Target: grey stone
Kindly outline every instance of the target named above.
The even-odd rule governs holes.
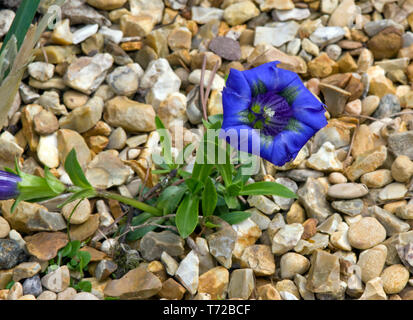
[[[117,267],[116,263],[110,260],[101,260],[97,265],[95,271],[95,276],[98,281],[103,281],[109,277],[112,273],[116,271]]]
[[[224,37],[220,36],[215,38],[209,43],[209,50],[210,50],[215,53],[219,56],[227,60],[239,60],[241,57],[241,49],[239,44],[238,41],[236,41],[227,37]]]
[[[221,227],[217,232],[211,234],[206,237],[209,245],[210,252],[221,265],[228,269],[232,266],[232,253],[235,247],[235,244],[237,240],[237,234],[235,230],[229,224],[224,221],[220,221],[211,220],[211,222],[216,224],[220,223]]]
[[[351,216],[354,216],[362,213],[364,205],[363,201],[360,199],[355,199],[353,200],[333,201],[331,204],[333,208],[341,212]]]
[[[0,270],[5,269],[10,269],[22,262],[26,260],[26,255],[21,247],[17,241],[9,239],[0,239]]]
[[[308,178],[315,178],[315,179],[323,176],[324,174],[321,172],[313,170],[307,169],[292,169],[294,170],[290,170],[285,173],[285,176],[297,182],[306,182]],[[280,171],[278,174],[277,172],[277,176],[281,175]]]
[[[101,26],[111,26],[111,21],[90,6],[86,5],[84,0],[70,0],[72,1],[67,1],[61,6],[62,12],[62,18],[69,18],[71,25],[80,24],[93,24],[97,23]]]
[[[374,112],[372,116],[376,118],[385,118],[395,113],[401,112],[401,108],[399,100],[395,95],[391,94],[387,94],[381,98],[379,105],[375,112]]]
[[[149,232],[141,239],[140,246],[140,251],[143,258],[149,261],[155,260],[159,260],[163,251],[166,251],[170,256],[174,257],[182,255],[184,252],[184,240],[177,235],[170,231],[167,230],[162,232]]]
[[[294,201],[294,199],[281,197],[279,196],[273,196],[273,199],[276,204],[283,210],[289,210]],[[284,186],[288,188],[295,193],[296,191],[297,193],[298,188],[297,184],[292,180],[287,178],[277,178],[276,177],[275,182]]]
[[[33,231],[58,231],[66,229],[67,225],[61,213],[57,212],[50,212],[41,208],[40,208],[33,219],[28,220],[27,224],[27,228]]]
[[[23,294],[26,295],[33,295],[36,297],[40,295],[43,291],[41,281],[39,275],[35,275],[35,276],[25,279],[22,286],[23,286]]]
[[[404,132],[391,134],[388,139],[388,144],[391,151],[397,156],[401,155],[405,155],[409,157],[411,161],[412,159],[413,161],[413,131],[406,131]]]
[[[401,25],[389,19],[382,19],[384,20],[373,21],[367,22],[364,26],[364,30],[370,38],[371,37],[372,37],[388,27],[394,26],[395,27],[403,32],[404,32],[404,27]]]
[[[319,181],[313,178],[309,178],[303,187],[300,188],[297,193],[298,194],[300,203],[305,207],[308,217],[316,218],[320,222],[324,221],[327,217],[333,213],[329,204],[326,199],[326,196],[324,188]]]
[[[366,195],[369,191],[367,187],[363,184],[353,183],[342,183],[340,184],[336,184],[329,187],[327,195],[332,198],[341,199],[353,199],[362,197]]]

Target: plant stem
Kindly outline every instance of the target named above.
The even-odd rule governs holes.
[[[117,200],[124,203],[132,206],[133,207],[152,214],[156,216],[162,216],[162,211],[159,209],[149,205],[143,202],[117,194],[105,191],[97,191],[97,197],[101,197],[104,198]]]

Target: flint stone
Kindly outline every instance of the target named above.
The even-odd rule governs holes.
[[[140,251],[143,258],[149,261],[156,260],[160,260],[161,256],[164,251],[170,255],[170,256],[175,257],[182,255],[184,252],[184,240],[175,234],[167,230],[162,232],[149,232],[141,239],[140,246]]]

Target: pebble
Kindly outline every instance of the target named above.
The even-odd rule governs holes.
[[[17,241],[9,239],[0,239],[0,269],[10,269],[14,267],[19,263],[24,261],[26,257],[24,251],[20,246]]]
[[[260,12],[253,2],[249,1],[241,1],[243,2],[234,3],[225,8],[223,15],[223,19],[231,26],[243,24],[245,22],[259,15]]]
[[[345,33],[344,29],[340,27],[330,26],[328,27],[320,27],[315,30],[311,35],[309,39],[314,43],[318,45],[319,46],[324,46],[330,44],[336,43],[344,37]]]
[[[229,279],[229,273],[227,269],[223,267],[215,267],[200,275],[199,280],[198,293],[205,293],[210,295],[212,299],[224,299],[226,295],[228,289]]]
[[[1,38],[5,35],[6,35],[9,30],[11,26],[15,16],[15,12],[11,10],[6,9],[4,10],[0,10],[0,22],[1,20],[0,27],[0,38]]]
[[[46,289],[51,291],[57,293],[64,291],[69,286],[70,280],[70,273],[68,268],[64,265],[53,271],[45,275],[41,280],[42,284]]]
[[[330,197],[338,199],[353,199],[362,197],[368,194],[368,189],[365,185],[361,184],[353,183],[344,183],[342,184],[336,184],[329,187],[327,194]]]
[[[293,252],[289,252],[282,255],[280,262],[281,276],[282,279],[293,279],[296,274],[302,275],[306,273],[310,266],[310,261],[305,257],[299,254]]]
[[[69,216],[70,218],[70,223],[73,224],[81,224],[85,222],[90,216],[92,212],[92,210],[89,199],[85,199],[83,200],[74,201],[62,207],[62,213],[66,220],[69,220]],[[76,210],[73,211],[73,210],[76,205]]]
[[[167,98],[170,93],[178,92],[181,85],[181,81],[178,76],[174,73],[166,59],[161,58],[156,60],[151,61],[146,69],[144,74],[140,80],[140,88],[149,90],[145,97],[146,103],[151,104],[156,111],[159,105],[159,104]]]
[[[98,24],[93,24],[91,25],[87,25],[81,28],[76,30],[73,34],[73,36],[72,40],[73,44],[78,44],[84,41],[88,38],[95,34],[98,30],[99,26]]]
[[[282,23],[274,27],[257,27],[254,38],[254,44],[255,46],[262,43],[266,43],[274,46],[279,47],[288,42],[294,40],[299,28],[299,26],[296,22],[292,21],[290,22]],[[274,34],[279,34],[281,37],[273,37]]]
[[[129,99],[123,96],[119,96],[107,101],[105,111],[104,118],[111,126],[120,127],[129,132],[147,132],[155,130],[155,113],[154,108],[150,105],[137,102]]]
[[[383,187],[387,185],[393,181],[392,175],[390,170],[386,169],[380,169],[375,171],[367,173],[361,176],[361,177],[360,181],[368,187],[371,188],[379,188]]]
[[[304,227],[298,223],[294,223],[292,224],[286,225],[280,228],[280,229],[275,235],[272,240],[272,252],[277,255],[281,255],[292,249],[296,246],[302,235],[304,231]]]
[[[45,261],[55,258],[59,249],[63,248],[67,244],[68,240],[66,234],[62,232],[40,232],[30,236],[25,237],[26,244],[27,250],[30,254],[41,260]]]
[[[375,277],[377,278],[372,279],[366,283],[366,286],[364,291],[362,295],[359,300],[387,300],[387,296],[383,289],[383,282],[381,278],[379,277]]]
[[[332,207],[338,211],[351,216],[355,216],[362,213],[362,212],[364,208],[364,204],[362,200],[360,199],[353,199],[355,200],[334,201],[331,202]]]
[[[217,37],[213,39],[212,39],[210,43],[209,44],[209,49],[213,52],[217,54],[219,56],[227,60],[233,61],[234,60],[239,60],[241,57],[241,49],[239,43],[236,41],[227,37]]]
[[[152,273],[148,271],[143,267],[137,267],[139,268],[132,269],[119,279],[115,280],[111,280],[106,286],[104,290],[105,296],[118,297],[121,299],[125,299],[129,300],[134,299],[146,299],[151,297],[155,295],[160,291],[162,287],[162,283],[157,276]]]
[[[55,67],[53,64],[42,62],[38,61],[40,62],[34,62],[29,64],[28,67],[28,71],[30,76],[37,80],[44,82],[51,79],[54,75]]]
[[[331,209],[329,204],[326,199],[326,192],[323,186],[319,181],[313,178],[308,178],[304,186],[298,189],[297,193],[299,197],[299,200],[305,209],[308,216],[316,219],[321,222],[325,220],[327,217],[333,213]]]
[[[98,53],[93,57],[80,57],[67,67],[67,71],[63,78],[67,86],[86,94],[90,94],[96,90],[101,85],[105,78],[107,70],[111,68],[114,60],[112,56],[106,53],[102,54]]]
[[[6,238],[8,235],[10,231],[10,227],[8,222],[2,217],[0,217],[0,238]]]
[[[39,274],[29,278],[26,278],[23,282],[22,287],[23,285],[23,294],[26,295],[32,295],[36,297],[38,297],[42,294],[43,290]]]
[[[349,226],[348,239],[352,247],[359,249],[369,249],[382,242],[386,239],[386,230],[380,222],[376,218],[370,217],[363,217],[363,218]]]
[[[387,247],[381,244],[369,249],[365,250],[360,253],[359,258],[357,264],[361,270],[361,278],[364,283],[366,283],[372,279],[377,278],[381,274],[384,267],[387,254]]]
[[[241,267],[246,268],[251,268],[256,276],[267,276],[271,275],[275,273],[275,266],[274,257],[269,246],[263,245],[253,245],[248,247],[244,250],[240,260]]]
[[[396,264],[389,266],[384,269],[380,276],[383,282],[383,288],[386,294],[395,294],[399,293],[406,287],[409,277],[409,272],[403,265],[399,264]]]
[[[114,92],[118,95],[129,96],[133,95],[137,91],[139,84],[139,78],[143,76],[143,71],[139,64],[133,63],[125,66],[121,66],[116,68],[106,77],[106,81]]]
[[[237,269],[232,271],[228,288],[228,298],[231,299],[233,298],[248,299],[252,293],[255,287],[254,273],[252,269]]]
[[[199,283],[199,259],[197,255],[194,251],[190,251],[186,256],[181,262],[175,274],[176,277],[187,290],[194,296],[197,291]]]
[[[178,236],[174,233],[170,231],[166,230],[161,232],[149,232],[145,234],[140,243],[140,251],[144,259],[150,261],[155,260],[159,260],[163,252],[166,252],[169,256],[174,257],[181,256],[184,252],[184,241]]]

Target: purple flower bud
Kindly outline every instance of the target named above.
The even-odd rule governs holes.
[[[18,184],[21,180],[19,176],[9,172],[3,171],[0,170],[0,200],[2,200],[11,199],[16,197],[19,195]]]

